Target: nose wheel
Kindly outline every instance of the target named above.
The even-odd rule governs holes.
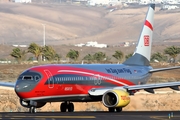
[[[62,104],[61,102],[60,109],[61,112],[66,112],[68,109],[68,112],[74,112],[74,104],[69,102],[63,102]]]
[[[29,112],[32,113],[36,113],[36,108],[33,106],[32,105],[29,109]]]

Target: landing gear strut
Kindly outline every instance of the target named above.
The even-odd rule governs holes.
[[[116,112],[122,112],[122,107],[119,107],[114,109],[116,109]]]
[[[74,112],[74,104],[73,103],[69,103],[68,108],[68,112]]]
[[[115,108],[108,108],[109,112],[115,112]]]
[[[122,111],[122,107],[117,107],[119,108],[108,108],[109,112],[115,112],[116,109],[116,112],[121,112]]]
[[[30,105],[29,112],[32,113],[36,113],[36,107],[34,106],[37,106],[37,102],[35,101],[30,101],[29,104]]]
[[[36,113],[36,108],[33,106],[32,105],[29,109],[29,112],[32,113]]]
[[[66,101],[66,102],[61,103],[60,108],[61,113],[62,112],[66,112],[68,109],[68,112],[74,112],[74,104]]]

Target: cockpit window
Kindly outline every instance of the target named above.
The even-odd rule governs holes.
[[[22,80],[33,80],[33,77],[31,76],[23,76]]]
[[[36,81],[36,82],[40,80],[42,76],[41,74],[37,72],[28,71],[26,72],[25,72],[19,76],[18,80],[29,80]]]
[[[35,81],[38,81],[40,78],[37,74],[35,77]]]

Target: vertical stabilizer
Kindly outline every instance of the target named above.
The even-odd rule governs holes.
[[[143,26],[139,39],[138,43],[136,47],[136,51],[134,52],[133,56],[126,60],[123,64],[132,65],[146,65],[148,66],[149,64],[151,53],[152,40],[153,32],[153,24],[154,16],[155,4],[150,4]]]

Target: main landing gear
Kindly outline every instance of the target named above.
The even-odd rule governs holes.
[[[116,109],[116,112],[121,112],[122,111],[122,107],[117,107],[119,108],[108,108],[109,112],[115,112]]]
[[[62,103],[61,102],[60,109],[61,112],[66,112],[68,109],[68,112],[74,112],[74,104],[66,101]]]

